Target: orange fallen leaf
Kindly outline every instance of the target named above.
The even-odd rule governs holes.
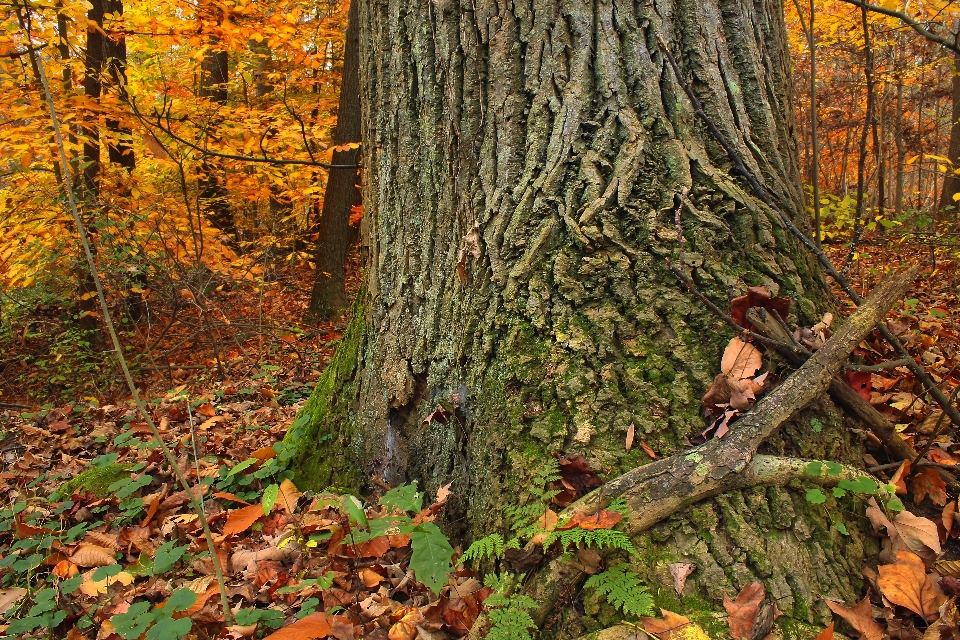
[[[951,501],[943,508],[941,515],[941,522],[945,530],[942,542],[945,542],[950,536],[955,522],[955,518],[957,507],[957,501]]]
[[[945,482],[939,475],[938,469],[933,468],[928,468],[914,477],[911,483],[915,504],[922,502],[925,497],[929,497],[934,504],[940,506],[944,506],[948,499]]]
[[[674,631],[678,631],[690,623],[689,619],[679,614],[661,608],[662,619],[642,617],[640,619],[642,626],[647,632],[656,636],[661,640],[670,640],[671,635]]]
[[[945,601],[945,596],[939,592],[926,572],[926,568],[921,558],[910,551],[900,550],[897,555],[897,562],[880,566],[878,584],[885,598],[893,603],[907,608],[930,622],[937,617],[939,607]]]
[[[392,626],[388,633],[389,640],[414,640],[418,635],[418,630],[416,625],[423,620],[423,614],[417,609],[413,609]]]
[[[202,415],[206,417],[213,417],[217,414],[215,410],[210,403],[204,403],[195,409],[196,413]]]
[[[816,640],[834,640],[834,622],[830,622],[832,623],[817,636]]]
[[[216,492],[211,496],[218,498],[235,502],[246,505],[251,505],[248,501],[242,499],[232,493],[226,492]]]
[[[370,568],[364,567],[359,570],[359,576],[361,580],[367,588],[372,588],[378,585],[382,582],[386,580],[386,578]]]
[[[869,600],[869,593],[855,607],[849,608],[827,599],[825,601],[831,611],[845,620],[855,629],[863,635],[863,640],[881,640],[884,635],[884,628],[872,618],[872,607]]]
[[[267,446],[256,450],[250,454],[250,457],[257,459],[259,462],[261,464],[272,458],[276,456],[276,452],[271,446]]]
[[[645,442],[641,440],[640,445],[646,454],[654,460],[658,460],[658,457],[654,450]]]
[[[631,423],[628,429],[625,442],[626,450],[629,452],[632,448],[635,436],[635,424]]]
[[[224,526],[223,533],[225,537],[246,531],[255,522],[261,517],[265,515],[261,504],[256,504],[231,511]]]
[[[738,337],[733,337],[728,344],[721,359],[721,371],[736,380],[753,377],[762,365],[762,354],[754,345],[745,342]]]
[[[576,512],[570,520],[563,525],[555,527],[558,530],[567,530],[572,529],[578,526],[585,530],[611,529],[623,519],[622,513],[613,511],[602,510],[593,514],[588,514],[580,511]]]
[[[907,493],[907,489],[905,481],[905,477],[910,474],[911,462],[905,459],[892,477],[890,483],[896,485],[896,494],[900,495],[904,495]]]
[[[280,485],[276,503],[280,505],[288,514],[293,514],[298,501],[302,494],[298,490],[294,483],[290,479],[285,479]]]
[[[320,612],[316,612],[280,629],[266,637],[264,640],[311,640],[325,637],[330,634],[331,629],[324,613]]]
[[[52,571],[56,576],[62,579],[67,579],[72,577],[77,574],[79,570],[77,565],[68,560],[60,560],[54,567]]]
[[[725,593],[723,605],[728,614],[728,621],[731,637],[735,640],[745,639],[749,640],[752,636],[758,611],[765,597],[764,586],[759,582],[754,582],[743,587],[736,599],[732,601]]]

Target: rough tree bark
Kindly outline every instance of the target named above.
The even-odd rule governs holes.
[[[529,479],[556,452],[581,453],[609,479],[651,461],[640,446],[627,451],[623,441],[632,423],[639,439],[664,456],[683,451],[704,425],[698,413],[699,397],[714,378],[728,333],[679,286],[663,259],[684,263],[700,289],[720,305],[755,284],[795,298],[794,320],[813,324],[831,303],[819,271],[774,215],[732,174],[728,157],[699,120],[656,44],[662,34],[707,113],[784,210],[807,230],[795,136],[783,5],[773,0],[665,0],[647,4],[617,0],[528,0],[520,4],[487,0],[359,0],[363,125],[365,285],[337,353],[288,434],[300,486],[395,484],[415,480],[428,491],[453,481],[447,530],[467,538],[506,528],[502,505],[522,499]],[[859,560],[870,541],[851,523],[849,540],[837,535],[830,514],[815,509],[790,487],[735,490],[699,503],[636,536],[645,560],[636,567],[648,576],[662,604],[671,604],[666,563],[680,558],[696,562],[683,607],[699,592],[705,605],[757,578],[766,581],[778,604],[795,622],[812,623],[827,613],[815,594],[853,599],[859,586]],[[824,397],[816,406],[785,422],[761,452],[857,462],[860,445]],[[457,408],[450,421],[424,420],[442,401]],[[600,625],[607,611],[562,625]],[[806,420],[816,414],[824,429],[812,438]],[[562,615],[577,616],[573,607],[558,607]]]
[[[312,290],[307,316],[313,319],[327,319],[335,317],[348,305],[345,290],[345,264],[349,241],[349,218],[356,196],[357,169],[330,169],[318,224],[318,238],[314,253],[317,274]],[[334,135],[334,144],[338,146],[361,141],[360,115],[358,2],[353,0],[348,10],[348,25],[346,33],[337,123]],[[332,163],[336,165],[356,165],[360,158],[360,149],[355,148],[333,152]]]
[[[955,171],[960,169],[960,55],[954,55],[954,70],[952,81],[951,100],[952,98],[951,128],[949,142],[948,157],[952,163],[951,169]],[[939,199],[938,208],[942,210],[948,207],[953,211],[957,211],[957,203],[954,199],[955,194],[960,193],[960,176],[950,173],[945,178]]]

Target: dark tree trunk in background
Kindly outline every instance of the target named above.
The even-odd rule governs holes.
[[[200,210],[214,227],[225,234],[232,241],[237,240],[237,231],[232,209],[227,199],[227,195],[221,175],[222,170],[215,158],[205,158],[201,163],[199,176],[200,188],[198,197]],[[199,93],[200,97],[208,99],[213,105],[226,106],[228,101],[229,60],[226,50],[218,50],[219,39],[214,36],[211,40],[211,47],[202,59]],[[215,136],[216,123],[220,117],[214,113],[207,118],[208,127],[207,136]]]
[[[103,27],[106,0],[91,0],[91,5],[86,18],[97,26],[88,26],[86,48],[84,58],[85,73],[84,80],[84,93],[90,99],[90,103],[99,103],[103,89],[103,74],[108,54],[108,41],[104,34]],[[98,123],[99,113],[90,113],[89,124],[84,129],[84,139],[82,163],[83,167],[81,181],[83,200],[88,207],[99,198],[99,179],[101,155]]]
[[[721,306],[754,284],[794,298],[793,319],[812,324],[830,304],[820,273],[771,211],[752,196],[695,113],[656,44],[658,34],[670,45],[705,110],[770,192],[803,228],[809,229],[801,186],[783,5],[776,0],[658,0],[655,4],[618,0],[359,0],[361,100],[363,111],[365,289],[337,353],[286,438],[295,451],[298,486],[397,484],[415,480],[430,493],[452,481],[447,531],[467,538],[507,529],[503,506],[523,499],[531,478],[556,452],[582,453],[606,479],[651,461],[641,447],[623,445],[628,429],[662,456],[682,451],[705,426],[699,414],[699,398],[719,371],[719,356],[731,334],[677,283],[664,261],[683,262],[701,289]],[[686,588],[716,601],[755,579],[763,580],[779,608],[800,622],[811,623],[830,615],[816,594],[852,599],[857,593],[864,537],[857,531],[841,542],[832,530],[831,514],[808,505],[802,491],[760,488],[729,493],[697,504],[635,539],[645,559],[633,564],[661,594],[672,591],[666,563],[685,559],[698,565]],[[859,462],[858,443],[827,404],[816,408],[825,429],[812,438],[803,412],[766,445],[768,451]],[[569,610],[553,626],[571,637],[588,621]],[[458,407],[455,419],[423,422],[442,400]],[[691,206],[681,208],[683,242],[678,239],[675,211],[681,194],[689,190]]]
[[[949,142],[948,158],[952,161],[951,170],[960,170],[960,74],[960,55],[954,57],[954,73],[952,81],[952,90],[951,94],[952,100],[952,123]],[[950,172],[944,180],[938,206],[939,210],[948,207],[952,207],[952,211],[956,211],[960,204],[954,200],[954,195],[960,192],[960,176]]]
[[[308,310],[308,317],[315,319],[335,318],[347,305],[345,290],[345,262],[350,239],[349,217],[356,198],[358,170],[352,169],[330,169],[318,224],[318,239],[314,254],[317,273]],[[361,137],[360,114],[358,1],[352,0],[349,8],[337,124],[334,135],[334,144],[360,143]],[[358,163],[361,149],[350,149],[343,151],[333,151],[332,163],[336,165],[353,165]]]
[[[112,90],[116,92],[117,99],[122,103],[126,103],[128,98],[126,87],[127,52],[125,38],[121,32],[109,31],[106,39],[108,76]],[[113,134],[108,145],[108,154],[111,163],[118,165],[131,172],[137,167],[131,138],[131,130],[117,119],[107,118],[106,123],[107,129]],[[105,4],[106,12],[112,14],[119,19],[123,14],[123,7],[122,0],[106,0]]]

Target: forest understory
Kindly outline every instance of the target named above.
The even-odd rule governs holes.
[[[159,340],[150,338],[171,319],[157,318],[133,331],[163,357],[137,371],[138,384],[165,441],[172,447],[184,477],[204,486],[204,509],[224,572],[226,597],[236,615],[225,621],[219,588],[201,525],[186,493],[169,470],[107,360],[63,363],[49,359],[51,333],[30,326],[56,321],[42,312],[24,320],[22,333],[5,343],[0,488],[6,506],[0,513],[0,572],[9,576],[49,571],[51,586],[32,592],[15,587],[0,590],[0,609],[37,625],[22,632],[70,638],[130,638],[181,619],[194,637],[248,637],[258,633],[275,638],[462,638],[483,627],[484,601],[493,591],[467,561],[425,578],[437,563],[411,552],[411,533],[398,533],[397,514],[407,512],[419,526],[441,517],[448,489],[433,497],[371,479],[365,512],[335,493],[303,494],[283,474],[283,438],[335,347],[348,318],[319,324],[290,322],[290,310],[305,307],[309,271],[252,297],[244,292],[209,298],[207,314],[223,318],[215,342],[205,338],[198,319],[184,313]],[[960,439],[906,367],[884,368],[895,356],[875,331],[854,350],[861,369],[844,372],[847,384],[889,421],[919,458],[907,465],[854,417],[844,421],[867,451],[860,466],[897,493],[886,498],[907,508],[889,521],[870,493],[845,474],[850,492],[863,491],[859,518],[871,521],[878,536],[862,572],[867,593],[861,602],[827,602],[839,620],[819,637],[862,634],[867,640],[952,637],[960,620],[952,599],[960,594],[960,525],[956,522]],[[947,249],[880,239],[862,246],[849,276],[861,295],[867,295],[891,265],[917,259],[922,269],[911,290],[887,316],[887,324],[951,399],[960,387],[960,270]],[[662,639],[704,637],[761,638],[773,631],[787,637],[813,634],[813,627],[790,628],[760,584],[749,584],[718,607],[683,585],[697,565],[676,561],[660,568],[664,584],[648,584],[635,603],[653,605],[658,613],[603,632],[603,639],[648,633]],[[551,479],[583,491],[609,481],[573,455],[534,492],[544,495]],[[579,587],[565,596],[572,617],[610,619],[599,594]],[[578,518],[552,532],[612,530],[624,516],[610,509]],[[713,425],[690,442],[737,432],[737,411],[721,401]],[[574,560],[582,576],[597,573],[612,556],[583,547]],[[539,525],[549,536],[566,501],[551,493]],[[796,336],[809,348],[822,344],[824,327],[812,327]],[[624,446],[656,452],[631,432]],[[814,506],[828,499],[814,484],[806,497]],[[169,606],[153,610],[130,604],[135,600]],[[448,418],[441,407],[423,420]],[[451,541],[458,557],[469,541]],[[548,621],[563,638],[564,620]],[[356,258],[348,281],[357,289]],[[259,317],[259,327],[242,328],[251,317]],[[848,534],[839,519],[837,535]]]

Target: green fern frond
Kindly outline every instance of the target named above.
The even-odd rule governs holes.
[[[530,630],[536,628],[536,624],[526,610],[510,607],[501,609],[493,609],[488,614],[493,626],[486,636],[488,640],[532,640]]]
[[[489,557],[498,559],[503,556],[505,545],[503,537],[497,533],[493,533],[483,538],[474,541],[467,549],[460,558],[460,562],[470,562],[475,564]]]
[[[543,545],[545,550],[557,540],[560,540],[563,551],[567,551],[571,547],[584,546],[589,547],[621,549],[635,556],[639,555],[629,537],[623,532],[607,529],[600,529],[589,531],[576,527],[572,529],[560,531],[555,530],[548,535]]]
[[[595,589],[598,595],[605,596],[608,602],[621,610],[626,614],[639,617],[653,615],[653,600],[646,587],[641,582],[638,575],[628,569],[627,565],[617,565],[593,576],[586,581],[583,587]]]
[[[630,508],[622,497],[618,497],[611,502],[606,508],[606,510],[620,513],[625,518],[629,516],[630,512]]]

